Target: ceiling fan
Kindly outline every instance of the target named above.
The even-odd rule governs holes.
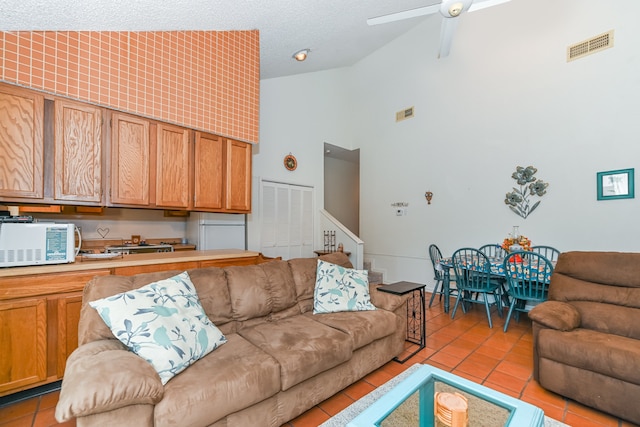
[[[367,20],[367,25],[375,25],[387,23],[435,13],[439,12],[443,17],[440,40],[439,54],[439,58],[445,57],[449,54],[454,33],[457,26],[460,15],[466,12],[471,12],[507,2],[511,0],[444,0],[440,3],[371,18]]]

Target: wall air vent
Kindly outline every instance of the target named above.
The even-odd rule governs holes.
[[[571,61],[605,49],[613,47],[614,35],[614,30],[610,30],[610,31],[594,37],[588,40],[583,41],[568,47],[567,50],[567,62]]]
[[[413,106],[406,109],[397,112],[396,115],[396,122],[398,122],[406,119],[411,118],[414,116],[414,108]]]

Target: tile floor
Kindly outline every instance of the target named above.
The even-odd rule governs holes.
[[[532,346],[531,325],[526,316],[522,316],[519,323],[511,322],[507,334],[502,331],[504,322],[494,310],[492,318],[494,328],[489,330],[483,306],[475,306],[466,314],[459,312],[453,321],[449,315],[443,313],[441,305],[435,300],[433,306],[426,311],[427,329],[427,347],[403,364],[390,362],[288,423],[283,427],[316,427],[360,398],[416,363],[427,363],[533,404],[543,409],[546,415],[575,427],[633,427],[634,425],[544,390],[532,378]],[[74,421],[59,425],[52,416],[58,396],[58,391],[0,408],[0,427],[30,427],[75,426]]]

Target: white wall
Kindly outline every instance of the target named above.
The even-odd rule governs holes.
[[[633,0],[618,0],[614,7],[606,0],[517,0],[462,17],[449,58],[436,60],[440,21],[436,15],[351,68],[262,81],[261,97],[261,140],[254,161],[254,176],[262,175],[316,186],[316,195],[322,196],[322,141],[349,148],[360,148],[361,165],[360,236],[365,242],[365,258],[372,261],[373,269],[385,272],[384,282],[408,280],[431,284],[432,270],[425,251],[430,243],[437,243],[447,256],[457,248],[501,241],[515,225],[536,244],[550,244],[562,250],[596,250],[639,251],[640,229],[634,222],[640,211],[640,193],[636,199],[596,201],[596,172],[635,167],[640,175],[640,28],[636,25],[640,4]],[[510,211],[503,200],[516,182],[510,177],[517,165],[538,167],[537,177],[551,184],[537,211],[525,220]],[[567,64],[566,47],[614,28],[615,47]],[[298,170],[290,174],[282,166],[282,158],[291,151],[299,160]],[[415,105],[416,117],[396,124],[394,112]],[[391,203],[408,201],[408,216],[397,217]],[[423,194],[428,190],[435,193],[431,205],[427,205]],[[259,224],[254,203],[253,227]]]
[[[360,197],[359,172],[359,162],[324,156],[324,181],[325,185],[324,192],[324,208],[341,223],[357,236],[359,233],[359,201]]]
[[[376,267],[388,270],[384,280],[430,280],[431,271],[425,255],[428,243],[437,243],[446,255],[463,246],[473,246],[500,241],[515,225],[536,244],[549,244],[564,250],[638,250],[640,231],[631,224],[638,211],[638,199],[596,202],[596,171],[640,166],[640,147],[635,141],[638,134],[637,106],[640,95],[638,53],[640,34],[630,11],[640,12],[640,5],[626,0],[613,9],[603,0],[553,2],[548,0],[520,0],[463,17],[449,58],[436,60],[438,29],[428,22],[353,67],[354,98],[361,100],[363,117],[356,135],[360,138],[362,175],[361,236]],[[517,165],[538,167],[538,176],[551,184],[537,211],[525,220],[512,213],[502,201],[515,182],[510,176]],[[567,64],[565,57],[566,46],[614,28],[616,32],[615,48]],[[395,124],[393,112],[415,104],[416,118]],[[389,204],[401,200],[410,201],[409,216],[397,218]],[[425,204],[424,191],[434,192],[432,205]],[[406,71],[403,79],[391,79],[400,67]],[[379,174],[380,164],[386,164],[386,173]]]
[[[315,199],[316,215],[313,224],[320,224],[318,213],[323,206],[323,193],[324,141],[342,147],[348,147],[352,141],[350,134],[349,121],[350,110],[348,100],[347,69],[336,69],[325,72],[305,74],[283,78],[268,79],[261,82],[260,129],[260,143],[253,147],[253,175],[252,214],[248,215],[248,249],[260,250],[259,179],[265,179],[286,183],[311,186],[315,187]],[[296,157],[299,166],[293,171],[288,171],[283,164],[283,158],[290,153]],[[316,249],[323,245],[319,228],[316,233]]]

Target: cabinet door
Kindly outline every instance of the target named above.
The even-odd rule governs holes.
[[[0,395],[9,390],[40,382],[46,380],[46,357],[47,337],[46,298],[18,300],[9,302],[0,302]]]
[[[237,212],[250,212],[251,208],[251,144],[231,140],[227,140],[225,157],[226,167],[226,192],[225,197],[227,210]]]
[[[175,126],[163,124],[158,124],[157,129],[156,174],[156,206],[187,209],[189,206],[191,190],[189,183],[190,165],[190,155],[189,130]]]
[[[44,127],[43,123],[44,111],[44,98],[37,93],[3,84],[0,88],[0,197],[13,198],[27,198],[40,199],[44,197],[43,179]]]
[[[59,200],[84,201],[100,203],[102,195],[102,169],[101,165],[102,145],[102,109],[93,106],[64,100],[56,100],[55,104],[54,183],[54,199]]]
[[[223,160],[224,152],[223,139],[217,136],[196,132],[194,148],[194,208],[206,210],[222,210],[224,207],[224,177]]]
[[[150,152],[149,121],[141,118],[118,113],[113,113],[111,123],[111,177],[110,200],[111,204],[149,205],[149,184]]]
[[[82,293],[78,292],[70,295],[65,295],[56,299],[57,305],[57,329],[56,333],[57,349],[57,377],[62,379],[66,365],[66,361],[69,356],[78,346],[78,326],[82,301]]]

